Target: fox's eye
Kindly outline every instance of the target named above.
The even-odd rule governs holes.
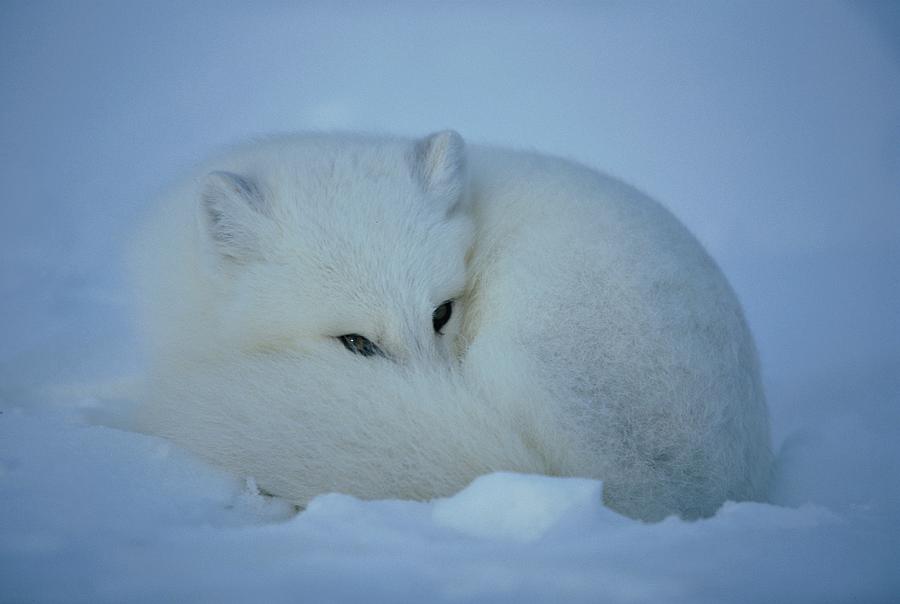
[[[433,326],[435,332],[440,334],[442,329],[452,316],[453,300],[448,300],[443,303],[434,310],[432,318]]]
[[[342,344],[351,352],[365,356],[372,356],[376,354],[382,354],[381,350],[373,343],[368,339],[358,334],[348,334],[338,337]]]

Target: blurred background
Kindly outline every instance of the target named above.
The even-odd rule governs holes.
[[[449,126],[469,141],[528,148],[572,158],[622,178],[660,200],[688,225],[716,258],[741,298],[759,345],[782,471],[776,498],[789,503],[811,498],[835,505],[882,498],[897,501],[898,487],[884,473],[898,474],[900,386],[900,2],[422,2],[6,2],[0,24],[0,404],[45,403],[55,386],[111,378],[135,371],[138,362],[120,253],[142,212],[169,182],[219,146],[257,134],[312,129],[351,129],[417,136]]]

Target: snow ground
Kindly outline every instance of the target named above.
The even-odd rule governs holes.
[[[282,4],[249,5],[236,3],[9,3],[0,22],[0,176],[4,185],[0,216],[0,602],[241,601],[353,601],[888,602],[900,594],[900,314],[900,13],[888,3],[739,3],[547,5]],[[668,205],[707,245],[735,286],[759,342],[779,455],[772,504],[728,504],[711,520],[643,525],[595,506],[599,482],[492,474],[451,499],[434,502],[363,502],[326,494],[300,514],[151,437],[90,425],[83,417],[96,404],[94,384],[132,374],[141,366],[129,324],[127,291],[117,258],[142,208],[173,176],[216,146],[261,132],[326,128],[365,129],[417,135],[450,126],[474,141],[529,147],[578,159],[631,181]]]

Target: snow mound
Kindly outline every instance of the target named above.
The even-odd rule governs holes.
[[[543,476],[497,473],[477,478],[466,488],[453,497],[436,501],[431,516],[437,525],[451,528],[470,536],[486,538],[507,539],[524,543],[539,539],[562,520],[586,515],[600,510],[602,483],[592,480],[569,478],[562,479]],[[609,518],[621,518],[607,510]]]

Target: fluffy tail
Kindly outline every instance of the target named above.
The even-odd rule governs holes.
[[[148,382],[147,395],[136,416],[138,429],[167,437],[210,461],[243,476],[253,477],[261,488],[302,505],[319,493],[335,491],[366,498],[404,498],[425,499],[453,494],[481,474],[500,470],[558,475],[566,464],[550,417],[537,417],[540,407],[521,401],[522,384],[506,387],[475,372],[444,368],[398,365],[386,360],[356,357],[336,348],[313,356],[302,352],[241,354],[208,362],[160,367]]]

